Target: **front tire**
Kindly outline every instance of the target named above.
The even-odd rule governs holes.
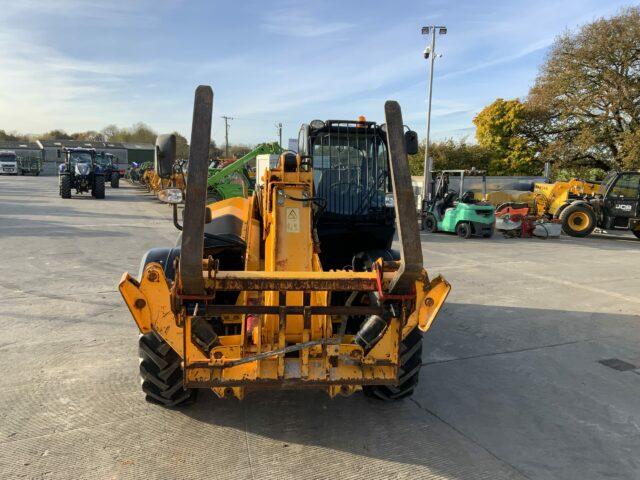
[[[421,331],[416,327],[401,341],[400,352],[399,378],[397,386],[380,385],[376,386],[363,386],[363,392],[366,396],[385,401],[394,401],[406,398],[412,395],[419,381],[419,375],[422,364],[422,344],[423,336]]]
[[[567,206],[561,213],[559,218],[562,223],[562,229],[567,235],[575,237],[585,237],[591,234],[595,228],[596,224],[596,219],[592,208],[582,204]]]
[[[438,231],[437,228],[437,221],[436,217],[432,213],[428,213],[425,217],[424,222],[424,230],[428,232],[429,233],[434,233]]]
[[[180,356],[155,332],[150,332],[139,336],[139,350],[141,386],[147,401],[169,407],[173,407],[186,404],[195,400],[198,391],[194,389],[184,389],[183,384],[183,375]]]
[[[70,199],[71,197],[71,179],[69,175],[63,175],[60,180],[60,194],[61,198],[66,199]]]
[[[96,176],[94,179],[94,183],[92,191],[92,196],[98,199],[105,199],[105,180],[104,176]]]
[[[111,177],[110,184],[112,188],[119,188],[119,183],[120,177],[119,173],[115,172],[116,173],[113,173]]]

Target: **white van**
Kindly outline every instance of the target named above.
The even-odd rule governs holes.
[[[18,166],[16,153],[13,151],[0,151],[0,174],[9,174],[18,175]]]

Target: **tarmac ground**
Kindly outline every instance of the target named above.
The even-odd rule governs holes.
[[[431,275],[442,273],[454,288],[434,326],[425,336],[423,363],[418,390],[412,398],[388,405],[357,394],[332,400],[322,391],[264,391],[252,393],[242,402],[218,399],[204,390],[194,405],[173,410],[146,403],[138,383],[137,328],[115,287],[124,271],[137,273],[141,255],[151,247],[173,245],[177,234],[170,219],[170,208],[124,181],[119,189],[107,189],[104,201],[85,194],[65,201],[58,196],[56,177],[0,177],[0,325],[0,478],[59,479],[118,478],[311,479],[640,479],[640,242],[630,235],[596,235],[583,239],[462,239],[446,234],[421,235],[425,264]]]

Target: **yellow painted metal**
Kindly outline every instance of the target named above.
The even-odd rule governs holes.
[[[426,289],[423,288],[426,283],[420,282],[416,282],[416,310],[410,315],[408,320],[403,329],[403,338],[406,336],[417,326],[421,331],[426,332],[431,326],[451,290],[451,286],[442,276],[438,276],[431,281]],[[426,279],[426,271],[424,273]]]
[[[180,295],[180,285],[167,280],[160,264],[151,263],[145,267],[141,278],[137,280],[125,273],[118,287],[141,332],[156,331],[183,359],[185,387],[211,388],[218,396],[243,398],[247,387],[271,386],[296,388],[309,386],[326,388],[330,395],[348,395],[367,384],[394,385],[398,378],[400,340],[415,328],[428,331],[452,287],[440,276],[429,282],[426,270],[415,284],[415,295],[398,299],[402,306],[398,316],[390,319],[388,327],[378,342],[367,354],[354,342],[352,335],[338,336],[338,327],[343,318],[339,315],[319,314],[268,313],[260,314],[234,313],[221,315],[223,324],[237,329],[219,337],[219,343],[206,352],[194,342],[191,328],[196,314],[183,302],[196,300],[205,308],[215,309],[221,290],[240,290],[235,305],[245,307],[328,307],[333,291],[341,290],[366,292],[377,291],[383,298],[399,264],[378,262],[373,272],[324,271],[314,245],[311,202],[304,200],[313,194],[312,172],[299,167],[300,157],[295,171],[285,171],[282,156],[278,168],[265,171],[262,194],[248,198],[237,197],[207,205],[213,220],[230,216],[242,223],[241,238],[246,243],[244,271],[216,271],[211,262],[203,258],[203,272],[207,294],[201,297],[189,299]],[[279,353],[287,348],[297,348],[289,354]]]
[[[575,211],[568,216],[567,221],[569,225],[573,230],[578,231],[583,231],[590,227],[591,220],[589,216],[585,212],[579,211]]]
[[[137,281],[126,272],[119,283],[119,289],[141,333],[146,333],[153,330],[160,334],[180,356],[183,356],[183,330],[178,317],[171,310],[171,297],[169,287],[161,265],[153,262],[146,266],[141,280]]]
[[[578,197],[591,196],[596,194],[600,184],[585,181],[575,178],[568,181],[551,183],[535,183],[534,188],[533,197],[532,201],[533,213],[539,216],[547,215],[556,216],[562,206],[566,204],[570,195]]]

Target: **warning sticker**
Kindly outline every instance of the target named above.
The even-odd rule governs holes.
[[[300,215],[299,208],[291,208],[287,207],[285,212],[286,216],[286,232],[291,233],[300,233]]]

